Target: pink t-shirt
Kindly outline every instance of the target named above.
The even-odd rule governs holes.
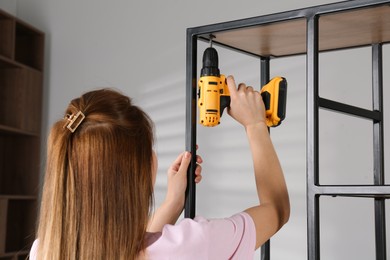
[[[202,217],[197,217],[194,219],[184,219],[175,225],[165,225],[161,234],[151,236],[152,242],[147,248],[147,259],[152,260],[156,259],[161,260],[201,260],[205,259],[216,260],[248,260],[253,259],[254,255],[256,238],[256,232],[254,223],[251,217],[246,213],[242,212],[229,218],[208,220]],[[36,239],[30,253],[30,259],[35,259],[37,243]]]
[[[253,220],[247,213],[239,213],[229,218],[221,219],[208,220],[199,216],[193,220],[189,219],[185,219],[175,225],[165,225],[162,231],[161,237],[153,243],[147,249],[148,259],[171,260],[181,259],[192,260],[206,259],[215,260],[229,260],[227,259],[242,260],[253,259],[255,248],[256,236],[256,232]]]

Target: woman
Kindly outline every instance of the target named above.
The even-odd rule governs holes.
[[[240,84],[238,90],[232,76],[227,78],[231,98],[230,115],[245,127],[254,160],[254,170],[260,204],[228,218],[212,220],[201,218],[183,220],[178,224],[174,225],[183,209],[187,182],[186,175],[191,156],[187,151],[179,155],[168,171],[168,189],[165,201],[155,213],[151,213],[153,202],[153,190],[157,169],[157,161],[153,148],[153,125],[149,117],[141,110],[132,104],[130,99],[113,90],[103,90],[91,91],[72,101],[67,109],[65,118],[55,123],[49,136],[47,166],[44,184],[37,237],[30,254],[31,258],[42,259],[252,259],[255,249],[265,242],[287,222],[289,215],[289,199],[282,171],[267,131],[264,106],[260,94],[244,84]],[[201,168],[198,164],[196,171],[196,183],[201,180]],[[197,156],[197,164],[202,163],[202,158]]]

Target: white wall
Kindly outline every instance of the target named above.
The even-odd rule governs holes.
[[[157,149],[160,169],[156,186],[156,205],[162,201],[165,190],[165,170],[177,154],[184,149],[185,95],[185,38],[186,28],[334,2],[323,0],[285,0],[281,1],[261,0],[238,1],[206,0],[191,1],[168,0],[164,1],[90,0],[79,1],[41,0],[1,0],[0,7],[35,25],[46,33],[46,37],[44,126],[45,132],[54,121],[60,118],[70,99],[88,90],[99,87],[116,87],[132,97],[154,118],[157,129]],[[285,173],[290,193],[292,210],[290,221],[271,241],[272,259],[306,259],[306,244],[305,157],[305,94],[306,80],[305,56],[271,60],[272,75],[284,75],[289,81],[287,117],[282,126],[272,130],[272,136]],[[224,217],[242,210],[256,202],[256,194],[249,151],[244,131],[225,114],[222,119],[222,125],[212,129],[198,128],[199,153],[204,157],[203,173],[204,179],[198,187],[197,198],[197,213],[209,217]],[[368,122],[344,117],[325,111],[321,111],[321,137],[320,142],[321,183],[330,184],[372,184],[372,146],[370,142],[371,128]],[[321,247],[323,259],[373,259],[374,249],[373,202],[369,199],[337,198],[322,198],[321,203]],[[321,55],[320,94],[325,97],[348,102],[370,108],[371,93],[369,89],[370,77],[365,71],[369,70],[370,54],[368,49]],[[244,81],[253,86],[259,86],[259,61],[218,47],[221,71],[226,74],[234,74],[238,81]],[[385,109],[389,110],[389,79],[385,74]],[[385,46],[385,71],[389,71],[390,48]],[[388,253],[390,249],[389,223],[387,223]],[[199,43],[199,60],[205,44]],[[390,215],[388,202],[386,215]],[[384,140],[389,148],[389,139]],[[389,161],[388,150],[385,161]],[[390,177],[387,170],[387,184]],[[390,119],[387,112],[386,123]]]

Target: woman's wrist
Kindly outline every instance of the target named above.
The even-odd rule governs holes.
[[[165,208],[169,209],[174,215],[175,213],[180,215],[184,207],[185,198],[175,198],[169,197],[167,196],[162,204],[162,206],[167,207]]]
[[[157,209],[154,213],[150,220],[147,230],[149,231],[147,232],[161,232],[164,226],[164,225],[169,224],[174,225],[179,217],[182,211],[184,206],[184,201],[182,204],[178,201],[170,200],[166,198],[164,201]]]
[[[259,121],[259,122],[251,124],[245,125],[245,129],[248,133],[249,130],[249,132],[254,131],[258,132],[260,129],[260,131],[263,130],[267,130],[268,132],[268,127],[264,121]]]

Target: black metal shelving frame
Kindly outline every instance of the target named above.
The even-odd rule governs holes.
[[[259,58],[260,62],[260,72],[262,85],[269,80],[270,59],[295,55],[306,55],[306,82],[307,86],[306,115],[306,136],[307,212],[307,251],[309,260],[320,259],[320,216],[319,208],[321,196],[369,197],[374,199],[376,260],[386,260],[386,231],[385,200],[390,198],[390,185],[385,184],[384,175],[384,140],[383,107],[383,60],[382,45],[390,42],[389,32],[390,22],[386,20],[384,25],[386,32],[377,39],[368,39],[353,45],[343,45],[326,48],[321,47],[319,20],[321,16],[377,8],[383,8],[386,17],[390,16],[390,0],[354,0],[296,10],[274,14],[227,22],[191,28],[187,29],[186,68],[186,150],[191,151],[193,157],[188,172],[188,185],[185,208],[185,217],[193,218],[195,214],[195,204],[196,192],[194,182],[194,173],[196,165],[196,131],[197,70],[198,40],[208,41],[211,34],[217,38],[212,39],[215,44],[246,54]],[[319,181],[319,112],[320,108],[373,121],[373,126],[374,170],[373,175],[374,185],[321,185]],[[357,47],[371,46],[372,52],[372,110],[365,109],[319,97],[319,52],[331,51]],[[244,29],[258,28],[282,22],[295,21],[304,19],[305,39],[305,45],[303,50],[283,53],[279,55],[257,53],[229,42],[219,41],[218,34],[228,32],[236,33]],[[268,241],[261,249],[261,259],[270,259],[270,244]]]

